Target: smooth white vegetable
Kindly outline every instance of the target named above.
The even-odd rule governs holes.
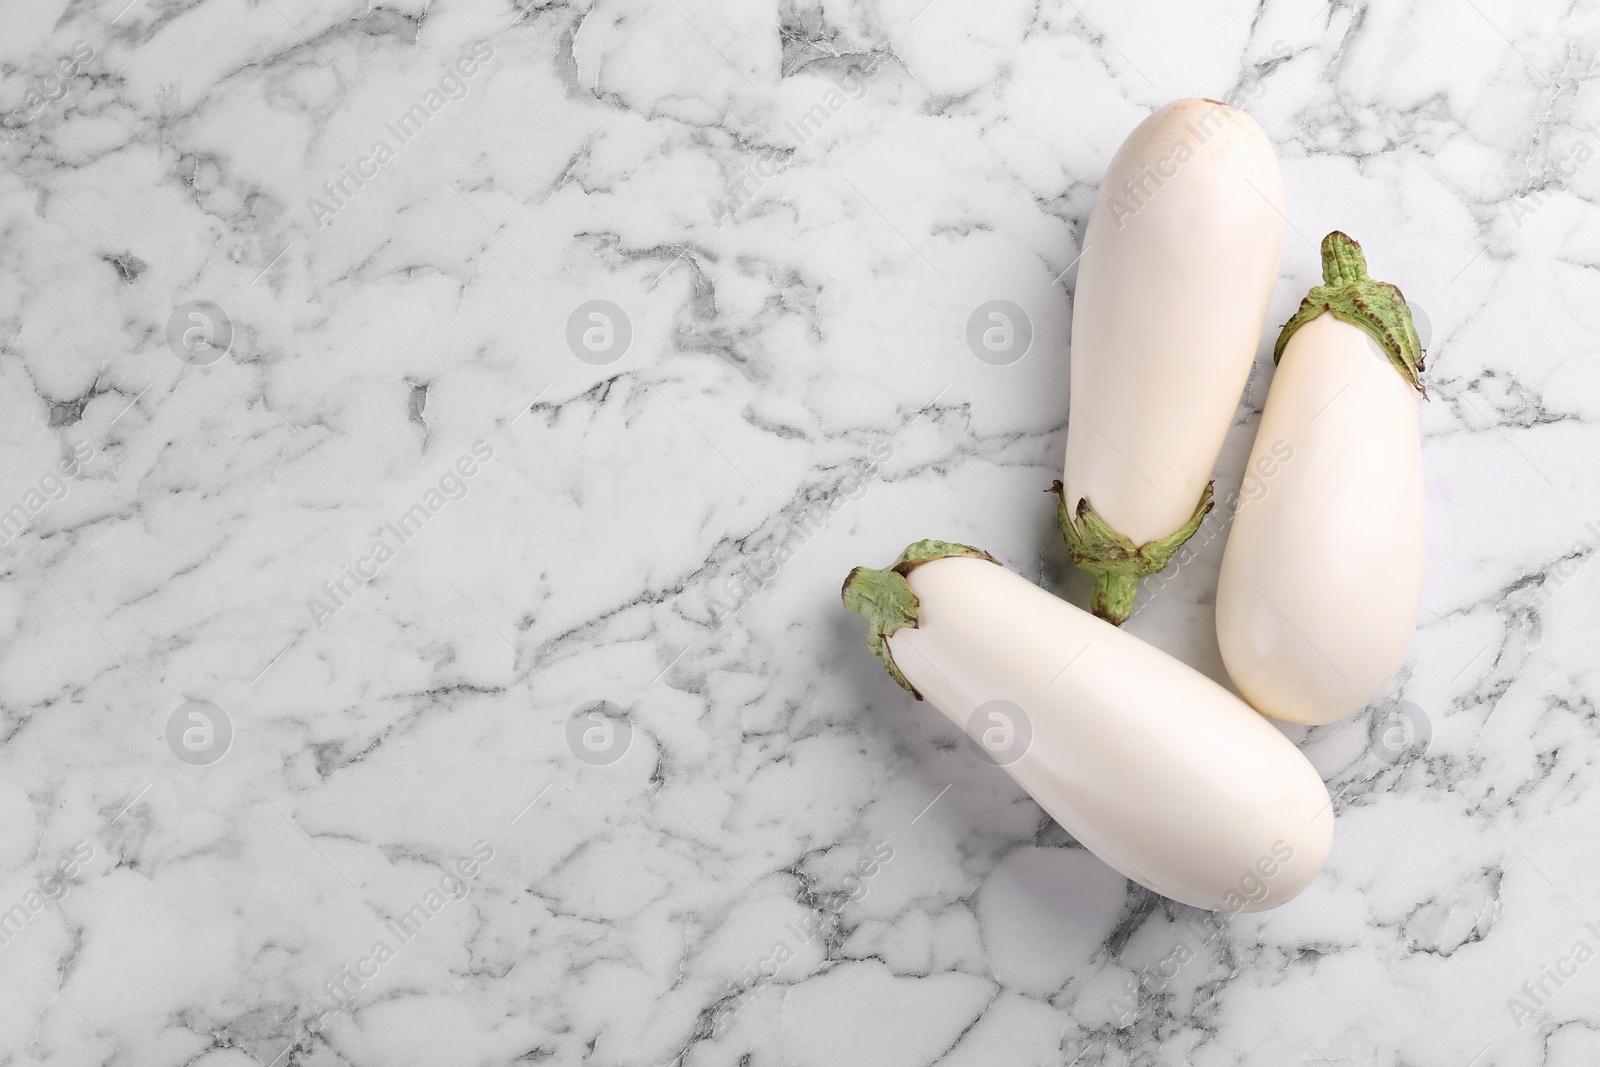
[[[1283,904],[1316,878],[1328,855],[1334,822],[1329,796],[1317,772],[1291,742],[1227,690],[1181,662],[1029,583],[976,549],[934,541],[912,544],[888,570],[856,569],[844,585],[845,604],[873,622],[869,645],[899,683],[934,704],[1009,772],[1050,815],[1099,858],[1132,880],[1178,902],[1214,910],[1262,910]]]
[[[1284,228],[1284,187],[1276,154],[1266,133],[1244,112],[1215,100],[1183,99],[1160,109],[1136,127],[1111,161],[1088,220],[1075,295],[1071,344],[1071,406],[1063,483],[1057,485],[1062,528],[1075,562],[1095,576],[1094,613],[1120,625],[1132,609],[1138,579],[1159,570],[1199,525],[1212,504],[1209,480],[1253,363],[1278,271]]]
[[[1404,660],[1419,613],[1425,562],[1425,497],[1419,426],[1419,379],[1423,356],[1400,290],[1369,279],[1360,246],[1338,231],[1323,242],[1325,285],[1314,288],[1279,339],[1280,359],[1251,454],[1251,472],[1270,455],[1293,455],[1260,481],[1261,493],[1245,498],[1234,518],[1219,578],[1216,609],[1218,641],[1227,671],[1242,694],[1259,712],[1307,725],[1330,722],[1361,709],[1386,686]]]

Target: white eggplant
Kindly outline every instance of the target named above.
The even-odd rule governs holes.
[[[1131,613],[1139,578],[1159,571],[1199,526],[1211,506],[1211,474],[1252,367],[1277,275],[1284,230],[1284,184],[1275,151],[1264,131],[1244,112],[1215,100],[1184,99],[1165,106],[1139,124],[1113,157],[1088,219],[1075,295],[1071,342],[1071,406],[1063,481],[1056,484],[1061,525],[1073,561],[1094,576],[1093,612],[1118,625]]]
[[[1324,285],[1313,288],[1277,341],[1278,364],[1247,468],[1254,472],[1269,454],[1293,456],[1261,481],[1262,492],[1242,503],[1234,518],[1219,578],[1216,607],[1218,642],[1227,671],[1247,702],[1268,716],[1306,724],[1328,723],[1361,709],[1387,685],[1404,660],[1418,618],[1425,564],[1425,497],[1419,425],[1419,393],[1423,354],[1401,290],[1369,278],[1360,245],[1336,231],[1323,240]]]
[[[1121,874],[1174,901],[1211,910],[1264,910],[1288,901],[1313,881],[1328,856],[1334,822],[1328,792],[1316,771],[1289,739],[1221,686],[1174,658],[1027,582],[979,550],[935,540],[914,543],[887,569],[856,568],[844,584],[844,604],[873,624],[868,644],[896,680],[920,700],[925,696],[1082,844]]]

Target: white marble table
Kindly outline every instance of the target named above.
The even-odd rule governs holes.
[[[180,0],[8,0],[0,15],[0,523],[0,1063],[210,1067],[356,1064],[858,1065],[1581,1065],[1600,1050],[1600,784],[1596,703],[1600,276],[1600,111],[1595,8],[1497,0],[1217,3],[668,0],[554,4]],[[843,574],[927,535],[977,544],[1080,604],[1088,587],[1065,559],[1046,494],[1065,445],[1066,342],[1081,225],[1110,153],[1153,107],[1186,94],[1228,97],[1254,113],[1280,145],[1292,217],[1272,319],[1282,322],[1316,274],[1315,239],[1342,227],[1427,315],[1433,400],[1424,409],[1431,534],[1424,618],[1402,676],[1366,715],[1292,736],[1328,779],[1339,812],[1334,853],[1318,883],[1281,911],[1222,920],[1159,900],[1111,873],[882,674],[837,596]],[[1220,679],[1210,602],[1225,529],[1213,523],[1171,583],[1141,602],[1131,630]],[[1025,356],[1004,366],[974,357],[968,317],[992,299],[1021,307],[1032,331]],[[1236,488],[1271,371],[1268,339],[1218,470],[1219,491]]]

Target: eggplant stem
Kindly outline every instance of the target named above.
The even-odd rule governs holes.
[[[920,604],[905,577],[914,569],[926,563],[949,557],[979,558],[998,564],[997,560],[983,550],[964,545],[928,539],[916,542],[908,546],[888,568],[855,567],[847,577],[840,593],[846,609],[865,617],[871,625],[868,636],[868,647],[895,681],[919,700],[924,699],[895,663],[887,639],[901,628],[918,628]]]
[[[1131,616],[1133,606],[1136,600],[1139,577],[1131,574],[1102,571],[1093,574],[1091,609],[1096,616],[1119,626]]]
[[[1063,483],[1057,479],[1047,491],[1056,494],[1058,518],[1069,553],[1075,564],[1093,576],[1092,612],[1098,617],[1119,627],[1129,618],[1136,598],[1138,581],[1165,568],[1176,551],[1195,534],[1213,506],[1214,483],[1207,484],[1189,520],[1176,531],[1166,537],[1137,546],[1127,537],[1113,528],[1095,511],[1086,498],[1079,498],[1075,508],[1069,508]]]
[[[1415,330],[1412,314],[1399,287],[1370,278],[1364,253],[1358,243],[1338,230],[1327,234],[1320,245],[1324,284],[1312,288],[1289,321],[1284,325],[1275,344],[1274,362],[1278,364],[1292,335],[1301,327],[1325,312],[1364,331],[1380,346],[1397,372],[1426,398],[1426,389],[1420,377],[1425,368],[1426,353]]]

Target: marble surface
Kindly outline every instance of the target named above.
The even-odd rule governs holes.
[[[1563,1067],[1594,1062],[1600,1045],[1600,781],[1596,705],[1600,275],[1600,37],[1593,6],[1482,0],[1282,2],[604,0],[592,4],[186,0],[7,0],[0,12],[0,510],[0,934],[0,1063],[208,1067],[358,1064],[850,1065],[1289,1064]],[[927,535],[979,544],[1059,595],[1084,603],[1045,494],[1065,446],[1066,349],[1080,228],[1110,153],[1151,109],[1182,95],[1226,96],[1255,114],[1280,146],[1292,219],[1272,319],[1281,322],[1316,276],[1315,239],[1346,228],[1426,315],[1432,397],[1424,413],[1431,553],[1422,623],[1403,673],[1367,714],[1292,736],[1329,781],[1339,818],[1329,867],[1301,898],[1274,912],[1219,919],[1156,899],[1109,871],[880,671],[837,595],[843,574]],[[1170,581],[1141,600],[1131,630],[1220,679],[1210,602],[1226,524],[1220,512]],[[973,310],[995,299],[1024,309],[1032,342],[1006,366],[976,359],[965,338]],[[1236,489],[1271,371],[1267,342],[1217,471],[1220,491]]]

